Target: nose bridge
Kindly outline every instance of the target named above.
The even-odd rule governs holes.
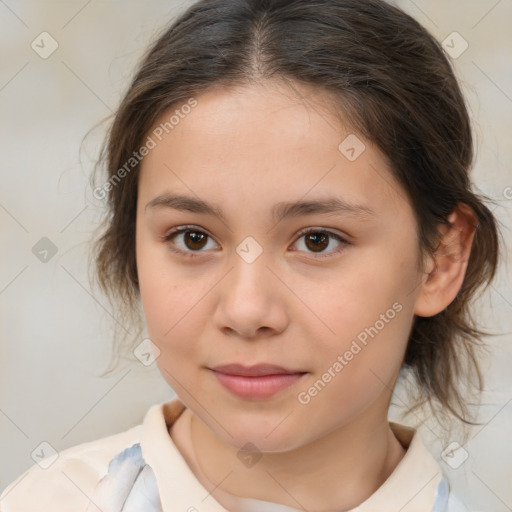
[[[235,253],[232,258],[232,269],[229,281],[228,289],[237,295],[246,293],[249,299],[268,299],[271,297],[266,297],[268,291],[267,287],[272,276],[267,267],[269,263],[268,255],[261,246],[257,247],[254,242],[249,240],[241,243],[236,249]]]
[[[286,314],[275,278],[270,270],[269,254],[262,250],[256,251],[257,247],[250,240],[238,245],[230,261],[230,271],[223,284],[216,314],[216,322],[220,328],[235,331],[244,336],[250,337],[255,335],[261,327],[269,328],[275,331],[280,331],[286,325]]]

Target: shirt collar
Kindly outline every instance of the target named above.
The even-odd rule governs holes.
[[[170,401],[158,404],[150,408],[144,419],[141,442],[142,454],[146,462],[152,467],[158,486],[163,510],[174,510],[210,512],[226,512],[226,509],[221,506],[200,483],[169,435],[169,429],[185,409],[185,405],[177,398]],[[362,504],[354,508],[349,512],[420,512],[431,511],[434,505],[438,488],[443,476],[441,468],[426,448],[418,434],[414,429],[390,421],[390,426],[396,437],[407,450],[406,454],[386,481]]]

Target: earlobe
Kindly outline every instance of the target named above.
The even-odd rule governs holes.
[[[463,283],[471,251],[472,244],[476,230],[477,224],[476,216],[469,206],[460,203],[448,218],[449,225],[441,225],[439,229],[442,236],[434,255],[430,256],[426,266],[424,278],[417,295],[414,312],[417,316],[428,317],[438,314],[451,304],[457,295]]]

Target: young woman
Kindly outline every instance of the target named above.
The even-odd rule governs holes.
[[[450,490],[445,476],[414,430],[388,420],[388,407],[401,370],[416,376],[420,400],[465,422],[469,418],[459,386],[465,367],[467,380],[479,376],[474,351],[480,335],[470,316],[469,302],[478,288],[492,279],[497,265],[498,233],[492,213],[471,190],[472,137],[469,117],[456,78],[439,44],[412,18],[381,0],[202,0],[190,7],[150,48],[117,111],[103,155],[107,173],[93,194],[108,199],[109,213],[95,259],[101,284],[134,317],[141,305],[157,366],[178,397],[150,408],[143,424],[118,434],[65,450],[47,470],[36,465],[3,492],[1,512],[38,511],[271,511],[417,511],[452,512],[466,509]]]

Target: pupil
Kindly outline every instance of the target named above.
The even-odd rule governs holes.
[[[307,244],[309,249],[315,250],[319,249],[321,250],[325,249],[328,245],[328,237],[329,236],[324,233],[312,233],[307,236],[306,242]],[[313,247],[309,247],[308,241],[313,241]]]
[[[193,232],[186,232],[185,234],[185,238],[187,246],[190,249],[200,249],[205,246],[206,235],[201,233]],[[189,241],[191,242],[192,246],[189,245]],[[200,246],[196,246],[197,243]]]

